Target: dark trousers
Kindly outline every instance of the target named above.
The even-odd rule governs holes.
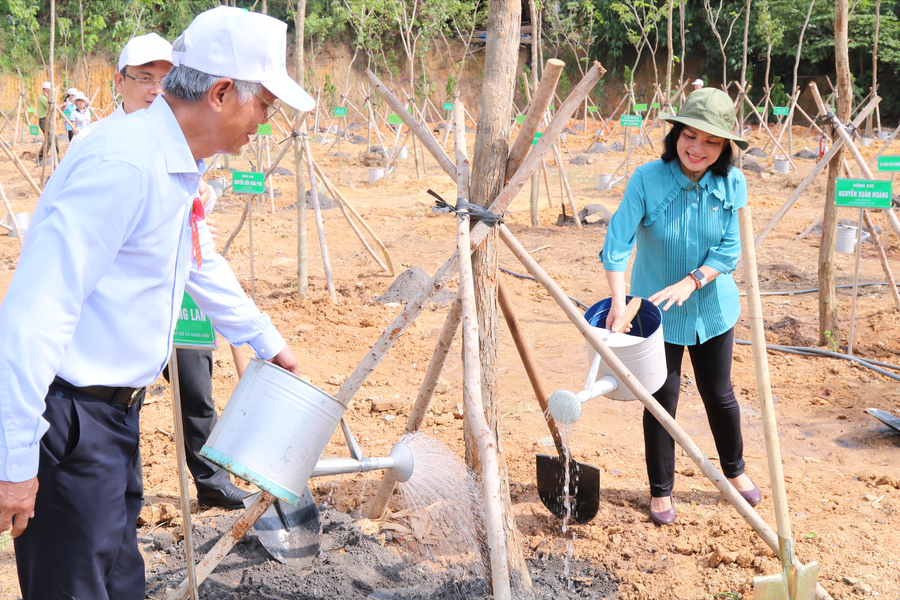
[[[39,482],[34,515],[21,536],[14,540],[17,569],[24,600],[90,599],[95,600],[143,600],[145,593],[144,564],[137,545],[135,522],[141,506],[141,494],[131,462],[139,447],[138,416],[136,408],[107,402],[65,386],[54,384],[49,387],[44,416],[51,426],[40,442]]]
[[[43,117],[38,120],[39,127],[41,131],[45,138],[47,134],[47,118]],[[38,156],[39,160],[43,160],[45,149],[49,148],[48,142],[44,141],[44,142],[39,150]],[[59,153],[58,140],[54,139],[53,142],[56,148],[58,157]]]
[[[187,466],[193,477],[198,492],[214,489],[220,489],[231,482],[230,473],[200,456],[201,449],[211,433],[217,421],[217,414],[212,393],[213,356],[210,350],[180,349],[176,348]],[[164,371],[165,378],[169,381],[169,372],[167,367]]]
[[[698,391],[704,404],[724,475],[729,478],[735,478],[744,473],[743,444],[740,423],[740,409],[734,394],[731,379],[731,371],[733,344],[733,328],[727,332],[697,345],[688,346]],[[666,497],[672,494],[674,483],[675,441],[652,414],[645,409],[643,417],[646,462],[652,497]],[[681,382],[681,369],[684,346],[665,343],[665,351],[668,374],[665,383],[653,396],[674,419],[676,414]]]

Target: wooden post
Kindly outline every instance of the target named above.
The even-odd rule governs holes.
[[[306,222],[306,197],[301,156],[302,146],[295,137],[294,142],[294,153],[295,173],[297,190],[296,195],[297,225],[297,252],[298,260],[297,283],[297,291],[300,296],[307,296],[309,292],[308,287],[307,227]],[[303,131],[302,136],[306,132],[305,119],[306,113],[297,114],[293,127],[294,131]]]
[[[11,161],[12,161],[23,176],[35,192],[39,195],[42,193],[42,189],[34,180],[23,163],[21,161],[2,138],[0,138],[0,147]]]
[[[819,345],[829,344],[829,337],[833,340],[840,340],[840,329],[837,311],[834,265],[834,253],[837,231],[837,213],[835,205],[835,182],[842,168],[843,150],[839,149],[829,164],[821,242],[819,249],[819,267],[818,271],[819,287]],[[850,98],[852,94],[848,50],[848,40],[849,12],[847,0],[835,0],[835,58],[840,92],[837,105],[837,115],[840,122],[847,122],[850,111]]]
[[[325,235],[324,226],[322,219],[316,182],[316,178],[307,137],[303,135],[302,142],[307,158],[307,162],[309,170],[310,192],[313,202],[315,216],[315,220],[318,234],[328,293],[333,304],[337,303],[335,288],[329,259]]]

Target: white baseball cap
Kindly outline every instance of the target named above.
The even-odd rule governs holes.
[[[704,81],[703,80],[698,78],[698,79],[695,80],[692,85],[698,85],[702,86],[704,85]]]
[[[42,89],[50,89],[51,87],[51,86],[50,82],[46,81],[42,83]]]
[[[76,91],[74,101],[83,100],[88,103],[88,98],[81,92],[80,91]]]
[[[315,100],[288,75],[286,69],[286,40],[287,24],[275,18],[233,7],[220,6],[197,15],[185,31],[183,37],[185,51],[173,51],[173,64],[186,66],[207,74],[263,84],[272,94],[296,110],[308,111],[315,107]]]
[[[77,88],[72,87],[74,88],[69,88],[66,93],[68,95],[74,95],[78,94],[78,92]]]
[[[156,33],[150,33],[145,35],[134,37],[127,42],[119,57],[117,70],[121,71],[125,66],[136,66],[160,60],[172,63],[172,45]]]

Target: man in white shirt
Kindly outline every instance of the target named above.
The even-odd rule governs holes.
[[[234,485],[228,472],[203,458],[199,453],[214,428],[217,416],[212,390],[213,357],[210,350],[176,349],[179,368],[179,380],[187,466],[194,480],[199,504],[206,506],[217,506],[229,509],[243,508],[242,500],[248,493]],[[73,140],[73,144],[78,144],[100,126],[147,107],[162,93],[162,80],[172,67],[172,45],[154,32],[132,38],[125,46],[120,54],[114,79],[115,89],[122,97],[122,102],[112,114],[81,131]],[[139,453],[135,458],[135,468],[140,482],[142,471],[141,459]],[[201,201],[208,197],[206,184],[201,181]],[[168,371],[163,372],[168,381]]]
[[[699,78],[692,82],[693,89],[696,90],[702,89],[704,86],[704,81]]]
[[[70,152],[46,186],[32,218],[15,273],[0,308],[0,327],[5,339],[0,348],[0,532],[12,527],[20,584],[25,600],[52,598],[143,600],[145,592],[143,560],[138,549],[134,525],[141,497],[131,462],[139,442],[135,398],[161,374],[171,352],[172,337],[185,288],[224,337],[234,344],[249,343],[259,355],[296,374],[297,360],[268,318],[247,302],[226,262],[215,254],[196,194],[205,159],[215,153],[236,153],[268,119],[278,98],[299,110],[309,110],[316,104],[285,72],[286,24],[270,17],[222,6],[198,15],[182,36],[185,50],[174,53],[176,67],[164,78],[164,91],[147,110],[136,111],[112,126],[98,128]]]

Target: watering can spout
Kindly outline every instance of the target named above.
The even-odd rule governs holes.
[[[600,378],[588,389],[584,389],[577,393],[566,390],[559,390],[551,395],[548,402],[548,409],[552,417],[558,422],[564,424],[572,424],[580,418],[582,411],[582,404],[593,399],[607,394],[615,390],[619,386],[617,381],[613,376],[607,375]]]
[[[397,442],[388,457],[332,458],[320,458],[310,476],[311,478],[377,470],[389,470],[398,482],[405,482],[412,476],[414,464],[413,453],[407,444],[403,442]]]

